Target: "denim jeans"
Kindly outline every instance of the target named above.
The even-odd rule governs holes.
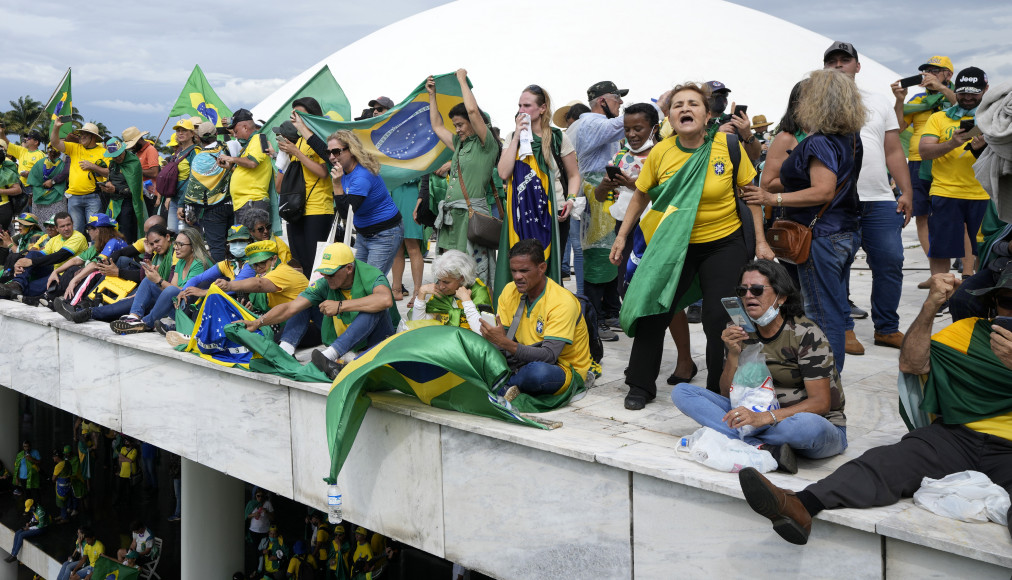
[[[174,309],[173,298],[180,292],[180,288],[171,285],[164,289],[144,278],[138,288],[129,312],[141,318],[148,328],[153,328],[156,321],[170,315]]]
[[[521,392],[531,395],[552,395],[562,387],[565,382],[566,376],[564,370],[557,365],[540,362],[530,362],[521,367],[506,382],[506,386],[517,386]]]
[[[44,528],[34,528],[36,529],[22,530],[16,530],[14,538],[13,547],[11,553],[12,556],[17,556],[23,544],[24,540],[41,534],[44,532]]]
[[[899,318],[897,312],[902,291],[904,253],[901,235],[904,217],[902,213],[896,213],[897,203],[893,201],[861,202],[861,225],[860,242],[867,255],[867,261],[872,273],[871,308],[871,316],[875,331],[880,334],[891,334],[899,331]]]
[[[584,295],[583,258],[581,234],[581,228],[579,224],[572,224],[569,231],[569,246],[572,252],[572,267],[571,271],[576,280],[577,294]],[[568,254],[569,250],[567,250],[567,255],[562,257],[568,262],[569,258]]]
[[[133,296],[129,296],[121,300],[110,304],[106,304],[93,308],[91,312],[92,319],[100,321],[110,322],[130,313],[133,301]]]
[[[44,266],[32,266],[23,270],[21,274],[14,277],[12,281],[16,282],[21,286],[23,294],[27,296],[40,296],[46,291],[48,278],[54,269],[52,265]],[[39,251],[31,251],[26,254],[24,258],[37,259],[46,255]]]
[[[173,488],[176,500],[174,514],[173,512],[173,517],[180,517],[181,513],[181,479],[177,478],[172,479]]]
[[[174,232],[178,232],[179,223],[178,212],[179,205],[178,204],[177,198],[170,198],[167,219],[167,229]]]
[[[352,350],[362,340],[366,341],[366,349],[371,348],[394,333],[394,327],[386,310],[375,313],[360,312],[342,334],[329,346],[333,347],[339,357]],[[300,345],[306,332],[311,325],[319,329],[322,323],[322,317],[316,305],[297,314],[288,320],[281,334],[280,341],[296,346]]]
[[[75,229],[84,235],[88,217],[101,212],[101,199],[98,193],[83,195],[72,195],[68,200],[68,213],[71,215]]]
[[[149,487],[156,490],[158,489],[158,485],[155,465],[156,459],[155,457],[148,457],[146,458],[142,458],[142,471],[145,484]]]
[[[369,238],[360,234],[356,236],[356,259],[367,263],[375,267],[385,274],[390,271],[397,250],[403,241],[404,229],[402,222],[397,225],[382,231]]]
[[[809,259],[798,267],[798,271],[806,316],[820,327],[829,341],[838,371],[842,372],[845,358],[845,333],[850,317],[847,289],[851,266],[855,256],[859,233],[851,231],[813,237]]]
[[[312,306],[297,313],[286,321],[277,341],[289,344],[296,348],[314,346],[320,344],[320,333],[323,317],[317,306]],[[314,333],[306,340],[306,332],[312,328]]]
[[[57,580],[69,580],[74,567],[76,567],[78,560],[72,560],[64,563],[63,564],[59,573],[58,572]]]
[[[742,439],[750,445],[768,444],[775,445],[788,444],[799,456],[815,459],[833,456],[843,452],[847,448],[846,427],[835,426],[823,417],[812,413],[801,412],[784,419],[774,426],[768,425],[760,428]],[[712,428],[732,439],[740,439],[738,431],[729,427],[722,419],[732,407],[729,399],[699,386],[681,382],[673,388],[671,397],[674,404],[681,412],[703,426]]]

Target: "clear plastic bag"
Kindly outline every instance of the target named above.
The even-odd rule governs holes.
[[[780,408],[773,385],[773,381],[767,366],[765,354],[761,352],[762,344],[756,343],[744,348],[739,358],[739,364],[732,380],[729,396],[732,409],[741,406],[760,413]],[[741,438],[757,430],[755,426],[747,425],[737,429]]]
[[[914,494],[913,498],[915,505],[939,515],[967,522],[985,522],[989,520],[1002,525],[1008,525],[1007,514],[1010,507],[1010,497],[1006,490],[990,481],[985,474],[975,471],[965,471],[948,475],[941,479],[923,478],[921,486]]]
[[[740,440],[732,439],[721,433],[708,427],[702,427],[691,435],[683,439],[692,459],[706,466],[719,471],[735,473],[747,467],[752,467],[764,473],[772,471],[778,467],[776,461],[768,451],[761,450]]]

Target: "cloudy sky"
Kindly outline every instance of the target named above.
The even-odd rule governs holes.
[[[0,112],[9,109],[8,102],[26,94],[46,102],[68,65],[73,67],[73,101],[86,119],[104,122],[115,134],[132,124],[157,134],[195,63],[199,64],[223,100],[233,108],[253,106],[288,80],[328,55],[390,23],[445,2],[441,0],[387,0],[380,9],[367,2],[267,2],[263,0],[226,0],[216,3],[217,13],[196,11],[172,13],[170,4],[96,0],[88,3],[88,10],[68,10],[65,3],[41,0],[27,3],[2,3],[0,16],[5,32],[0,45]],[[847,3],[813,0],[799,5],[795,0],[739,0],[735,3],[763,11],[835,39],[853,42],[860,52],[903,74],[914,74],[917,65],[933,54],[950,55],[957,68],[978,65],[990,74],[992,84],[1012,77],[1012,41],[1005,32],[1012,27],[1012,14],[1004,1],[972,0],[960,2],[958,14],[953,13],[951,3],[938,0],[854,1]],[[757,56],[752,66],[776,66],[762,60],[762,43],[790,43],[789,38],[764,38],[757,28],[749,54]],[[352,103],[353,112],[365,107],[365,103]],[[450,23],[444,33],[452,34],[457,23]],[[397,102],[403,95],[389,95]],[[643,46],[638,39],[631,46]]]

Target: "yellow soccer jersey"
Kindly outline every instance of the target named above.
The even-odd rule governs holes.
[[[238,210],[250,201],[268,200],[268,191],[273,175],[273,165],[267,154],[262,151],[259,135],[253,135],[240,157],[254,161],[258,165],[252,169],[236,165],[232,175],[229,188],[233,203],[234,210]]]
[[[305,215],[334,215],[333,184],[329,174],[322,178],[315,175],[303,164],[302,169],[306,185],[307,197]],[[325,161],[301,138],[296,145],[308,158],[327,167]]]
[[[559,394],[568,389],[572,381],[572,373],[576,372],[585,377],[592,363],[589,348],[589,334],[582,316],[579,300],[571,292],[552,280],[547,278],[544,292],[524,309],[515,336],[516,342],[526,345],[534,345],[549,339],[559,340],[566,343],[556,363],[566,372],[565,384],[554,394]],[[520,302],[521,295],[511,281],[503,290],[498,302],[498,313],[503,326],[509,329]]]
[[[930,195],[950,198],[974,200],[988,200],[989,196],[975,177],[973,167],[976,157],[961,146],[932,161],[932,180]],[[938,112],[931,115],[925,125],[922,137],[931,136],[937,137],[940,143],[949,142],[955,130],[957,130],[961,121],[973,117],[964,117],[958,121],[951,119],[943,112]]]
[[[270,308],[293,300],[308,287],[308,279],[301,273],[286,264],[279,261],[278,265],[271,271],[264,275],[265,279],[269,280],[277,286],[280,290],[276,292],[267,293],[268,304]]]
[[[732,168],[727,146],[727,134],[717,131],[712,145],[703,189],[689,243],[702,243],[714,241],[730,235],[742,226],[738,217],[732,185]],[[695,149],[682,148],[676,136],[663,140],[651,150],[636,181],[637,190],[646,192],[670,179],[690,158]],[[738,170],[738,186],[749,185],[757,174],[743,147],[739,142],[740,158]]]
[[[11,143],[8,148],[7,153],[14,156],[18,162],[18,169],[19,173],[24,172],[30,172],[34,165],[46,158],[46,154],[41,150],[31,151],[20,145]],[[27,185],[27,177],[21,176],[21,181],[23,185]]]
[[[65,248],[69,250],[76,256],[80,254],[87,249],[89,245],[87,240],[84,235],[76,231],[66,240],[59,235],[47,241],[43,247],[42,252],[47,255],[51,255]],[[54,265],[54,269],[66,262],[66,260]]]
[[[70,195],[87,195],[96,192],[96,183],[105,181],[105,178],[83,169],[79,165],[81,161],[88,161],[104,167],[109,167],[104,158],[105,148],[98,144],[88,149],[76,143],[64,142],[65,150],[70,159],[68,163],[69,167],[68,185],[66,193]]]

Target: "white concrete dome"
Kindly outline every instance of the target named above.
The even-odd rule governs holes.
[[[384,94],[398,103],[429,74],[450,73],[461,67],[467,69],[479,104],[505,133],[512,130],[519,95],[528,84],[539,84],[550,93],[554,109],[572,100],[586,101],[586,89],[597,81],[610,80],[630,91],[624,104],[647,101],[680,82],[719,80],[732,90],[729,100],[748,105],[748,116],[762,114],[774,122],[782,115],[791,87],[809,71],[821,68],[823,53],[834,40],[849,41],[845,38],[831,39],[769,15],[722,0],[671,1],[634,0],[624,3],[602,0],[458,0],[398,21],[328,56],[287,83],[253,109],[255,118],[266,118],[324,64],[328,64],[350,100],[354,116],[372,99]],[[858,85],[890,97],[889,84],[902,76],[867,57],[857,45],[862,69],[857,78]],[[632,26],[643,25],[634,40]],[[527,15],[538,15],[534,23]]]

